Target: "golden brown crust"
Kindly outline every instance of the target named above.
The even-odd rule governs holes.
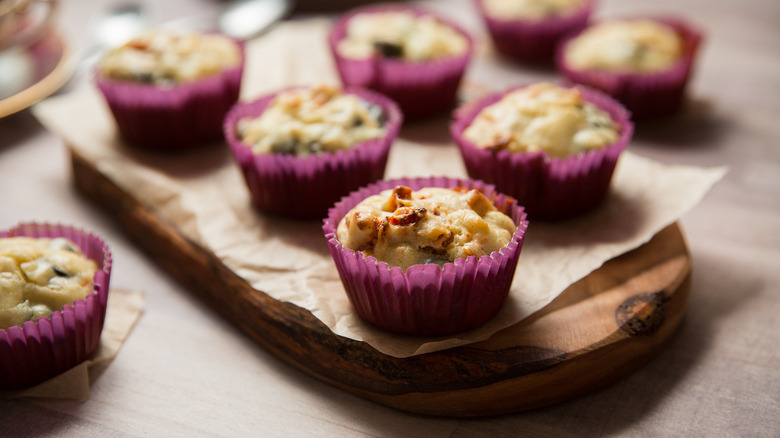
[[[483,193],[477,190],[432,188],[426,188],[414,191],[408,187],[400,186],[367,198],[350,211],[340,222],[337,232],[339,241],[347,248],[360,251],[392,266],[399,266],[405,269],[411,265],[431,263],[440,264],[451,262],[458,258],[488,255],[504,246],[510,241],[516,227],[511,219],[499,211]]]

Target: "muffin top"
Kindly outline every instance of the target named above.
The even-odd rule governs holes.
[[[53,238],[10,237],[0,239],[0,329],[4,329],[37,319],[87,296],[93,291],[92,282],[98,266],[95,262],[85,257],[74,243],[64,238]]]
[[[682,37],[671,27],[650,19],[636,19],[634,20],[619,20],[609,21],[594,25],[586,29],[567,44],[564,55],[567,66],[576,70],[594,70],[641,72],[657,72],[671,67],[682,56]]]
[[[301,156],[348,149],[361,142],[382,137],[385,133],[384,125],[386,117],[382,108],[355,95],[346,93],[338,87],[327,85],[319,85],[313,87],[291,90],[280,93],[272,100],[260,116],[244,118],[237,123],[238,138],[244,143],[251,146],[254,153],[270,153],[293,154]]]
[[[482,3],[486,15],[500,19],[531,20],[536,20],[554,16],[558,16],[565,15],[569,12],[578,8],[584,4],[584,0],[483,0]]]
[[[415,62],[433,60],[460,55],[468,50],[468,40],[455,29],[430,15],[417,15],[411,11],[386,11],[384,12],[358,13],[348,21],[345,36],[338,44],[337,51],[341,56],[351,59],[366,59],[375,55]]]
[[[367,198],[354,207],[339,223],[337,231],[338,241],[346,248],[352,249],[387,263],[392,267],[398,266],[404,269],[416,264],[435,264],[442,265],[460,258],[485,256],[504,247],[512,238],[516,226],[510,217],[499,211],[483,193],[477,190],[436,188],[432,187],[413,191],[410,187],[398,186]]]
[[[165,86],[201,79],[240,65],[241,53],[237,44],[226,36],[215,34],[182,33],[157,29],[147,31],[119,47],[111,50],[104,56],[98,67],[98,72],[101,76],[113,79]]]
[[[583,99],[580,88],[566,88],[550,83],[537,83],[508,93],[497,102],[482,109],[463,133],[464,137],[479,147],[496,150],[507,149],[512,152],[534,152],[541,151],[552,157],[565,157],[589,150],[601,148],[617,141],[620,127],[608,114]]]

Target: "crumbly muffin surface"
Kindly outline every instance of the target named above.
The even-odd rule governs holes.
[[[234,41],[222,35],[212,34],[182,33],[158,29],[148,31],[132,39],[125,44],[108,52],[98,66],[98,73],[104,77],[121,80],[166,86],[201,79],[238,66],[241,60],[240,49]]]
[[[583,70],[591,69],[613,71],[621,70],[637,72],[653,72],[670,68],[682,55],[682,39],[673,28],[653,20],[641,19],[638,20],[614,20],[592,26],[576,37],[567,45],[564,57],[567,65],[572,68]]]
[[[92,292],[92,282],[98,266],[95,262],[85,257],[74,243],[64,238],[45,238],[11,237],[0,239],[0,328],[4,329],[37,319],[87,296]]]
[[[496,150],[507,149],[513,152],[533,152],[542,151],[551,157],[564,157],[610,145],[618,139],[619,127],[608,114],[584,100],[578,87],[564,88],[551,83],[538,83],[510,92],[499,101],[483,109],[463,132],[464,137],[479,147]]]
[[[498,250],[506,245],[511,239],[516,227],[511,218],[497,209],[484,194],[477,190],[434,188],[425,188],[415,191],[407,187],[399,186],[367,198],[354,207],[340,222],[337,229],[337,238],[344,247],[358,251],[394,266],[404,269],[416,264],[442,264],[470,256],[482,257]]]
[[[504,19],[527,19],[532,20],[555,16],[565,15],[569,12],[574,10],[583,4],[585,0],[483,0],[483,8],[488,16]]]
[[[385,134],[385,115],[382,108],[355,95],[345,93],[338,87],[323,85],[289,91],[278,94],[259,117],[241,119],[237,125],[238,137],[246,144],[250,145],[255,153],[270,153],[293,154],[301,156],[348,149],[358,143],[381,137]]]
[[[375,55],[412,61],[427,61],[460,55],[466,52],[468,45],[467,39],[451,27],[440,22],[430,15],[418,16],[409,11],[386,11],[388,12],[359,13],[348,21],[346,37],[339,42],[337,50],[343,57],[351,59],[364,59]]]

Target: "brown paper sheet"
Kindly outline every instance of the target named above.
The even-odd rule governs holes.
[[[129,291],[112,288],[109,294],[106,317],[98,349],[85,361],[61,374],[30,388],[17,391],[6,391],[0,392],[0,399],[35,398],[85,400],[89,398],[89,387],[110,364],[129,335],[142,312],[144,300],[144,293],[137,291]]]
[[[608,260],[637,247],[690,210],[725,173],[723,168],[708,169],[660,164],[628,152],[620,159],[608,200],[600,210],[584,218],[551,225],[531,223],[508,301],[498,316],[481,327],[459,336],[435,339],[391,335],[363,323],[352,310],[326,246],[319,223],[303,223],[270,218],[253,210],[240,172],[224,146],[174,157],[163,157],[131,150],[117,137],[111,116],[97,91],[90,89],[50,99],[36,106],[33,111],[46,127],[58,134],[122,188],[158,212],[187,237],[212,252],[252,286],[278,300],[290,302],[307,309],[339,335],[366,342],[387,355],[405,357],[484,340],[497,331],[514,324],[548,304],[568,286],[589,274]],[[247,45],[247,65],[242,93],[243,101],[291,85],[338,82],[325,43],[328,22],[323,20],[286,23]],[[447,131],[447,119],[406,126],[392,149],[385,177],[440,175],[466,177],[461,158]]]

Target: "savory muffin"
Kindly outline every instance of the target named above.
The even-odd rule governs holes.
[[[21,325],[24,321],[33,321],[40,317],[48,316],[52,312],[85,297],[92,292],[92,282],[97,266],[95,262],[85,257],[75,244],[64,238],[53,238],[10,237],[0,239],[0,329]]]
[[[113,257],[108,247],[99,236],[68,225],[30,222],[18,225],[8,230],[0,230],[0,359],[0,390],[19,389],[31,386],[53,377],[84,361],[98,348],[105,319]]]
[[[420,8],[398,5],[365,6],[348,12],[337,19],[329,35],[329,46],[342,82],[345,86],[367,88],[387,96],[396,102],[403,112],[405,120],[418,120],[442,114],[451,108],[457,96],[460,82],[473,52],[473,44],[469,34],[452,22],[430,11]]]
[[[348,149],[361,142],[382,137],[385,133],[384,124],[387,117],[380,106],[369,102],[356,95],[344,93],[340,88],[327,85],[320,85],[312,87],[290,90],[277,95],[259,117],[246,117],[237,122],[238,135],[242,142],[251,146],[254,153],[277,153],[303,156]]]
[[[682,38],[673,28],[660,22],[647,19],[608,21],[588,28],[570,42],[565,49],[564,56],[569,67],[580,70],[624,71],[641,72],[654,72],[667,69],[679,60],[682,53]]]
[[[362,89],[341,88],[329,86],[314,86],[281,90],[261,97],[253,101],[238,103],[229,112],[223,124],[224,136],[237,163],[241,169],[253,203],[264,212],[289,218],[310,219],[322,219],[334,202],[351,191],[383,177],[389,151],[397,135],[403,120],[401,112],[393,101],[377,93]]]
[[[565,15],[581,7],[585,4],[585,0],[481,0],[485,13],[492,17],[507,20],[540,20],[548,17]]]
[[[333,205],[323,223],[323,232],[346,293],[357,314],[367,322],[396,333],[424,336],[445,336],[469,330],[487,322],[502,308],[509,293],[528,224],[524,210],[515,199],[497,192],[493,186],[475,180],[439,177],[422,177],[381,180],[352,192]]]
[[[516,198],[525,208],[531,219],[554,220],[577,216],[593,210],[605,199],[617,160],[632,136],[633,128],[629,113],[622,105],[601,92],[583,86],[560,85],[540,83],[517,87],[463,105],[456,113],[450,129],[462,155],[469,176],[495,185],[498,190]]]
[[[657,18],[646,18],[640,17],[608,20],[590,25],[580,32],[569,35],[556,47],[556,68],[571,81],[599,89],[618,100],[630,110],[635,119],[644,119],[671,115],[681,107],[687,85],[702,36],[696,28],[681,19],[669,17]]]
[[[617,140],[620,128],[605,111],[584,100],[580,89],[560,87],[552,83],[539,83],[512,91],[503,96],[499,101],[483,109],[466,129],[462,135],[480,148],[497,150],[506,149],[512,152],[534,152],[541,151],[552,157],[564,157],[603,147],[613,143]]]
[[[104,56],[98,67],[98,74],[112,79],[164,86],[170,86],[180,83],[201,79],[240,65],[242,57],[239,47],[232,39],[219,34],[182,33],[158,30],[150,30],[111,50]]]
[[[179,151],[214,143],[220,139],[222,123],[229,108],[238,100],[244,64],[244,45],[220,34],[183,33],[169,30],[153,29],[108,52],[96,68],[95,80],[116,121],[119,134],[131,145],[155,151]]]
[[[399,186],[367,198],[354,207],[340,222],[338,228],[338,240],[347,248],[360,251],[366,255],[404,269],[416,264],[442,264],[470,256],[482,257],[499,250],[509,242],[516,227],[511,218],[496,209],[483,193],[475,189],[470,190],[429,187],[415,191],[405,186]]]
[[[337,52],[344,57],[352,59],[362,59],[378,56],[400,59],[411,62],[427,61],[464,54],[468,48],[468,40],[454,29],[430,15],[417,15],[410,10],[389,10],[384,12],[366,13],[359,13],[352,17],[347,24],[345,37],[337,44]]]
[[[594,8],[595,0],[474,0],[494,46],[499,53],[516,61],[524,63],[549,63],[553,61],[556,46],[566,34],[578,31],[586,26]]]

